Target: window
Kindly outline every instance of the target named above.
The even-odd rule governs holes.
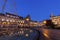
[[[6,21],[8,22],[10,20],[7,19]]]
[[[9,21],[12,22],[12,20]]]
[[[5,19],[2,19],[3,22]]]

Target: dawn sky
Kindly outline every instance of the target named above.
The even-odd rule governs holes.
[[[19,15],[24,17],[29,14],[30,14],[32,20],[36,20],[39,21],[49,19],[50,15],[50,13],[54,13],[56,15],[60,15],[60,0],[8,0],[4,10],[6,11],[4,12],[9,12],[13,13],[17,12],[18,14]],[[2,6],[4,2],[4,0],[0,0],[0,13],[2,10],[1,11],[2,7]],[[17,11],[16,12],[14,2],[16,2],[16,7]]]

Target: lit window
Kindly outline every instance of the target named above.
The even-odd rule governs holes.
[[[29,18],[26,18],[27,21],[29,21]]]
[[[19,30],[24,30],[22,28]]]
[[[14,33],[12,32],[8,35],[10,36]]]
[[[33,23],[36,24],[38,23]]]
[[[55,24],[58,24],[56,21]]]
[[[12,22],[12,20],[9,21]]]
[[[3,22],[5,19],[2,19]]]
[[[11,20],[14,22],[15,22],[15,20]]]
[[[25,22],[23,21],[22,21],[23,23]]]
[[[21,30],[20,33],[21,35]]]
[[[24,35],[27,37],[30,35],[28,34]]]
[[[45,24],[46,24],[46,21],[42,22]]]
[[[7,19],[6,21],[8,22],[10,20]]]
[[[20,34],[24,34],[24,31],[20,31]]]
[[[21,23],[24,23],[24,21],[21,21]]]
[[[25,26],[28,26],[28,24],[25,24]]]
[[[30,32],[33,32],[31,29]]]
[[[34,22],[29,22],[32,24]]]

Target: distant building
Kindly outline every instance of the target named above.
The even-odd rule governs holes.
[[[23,17],[20,17],[20,16],[8,13],[4,14],[2,13],[0,13],[0,26],[16,26],[20,20],[23,20]]]
[[[30,21],[30,27],[38,27],[39,25],[38,26],[39,22],[35,21]]]
[[[49,28],[50,23],[49,22],[51,21],[47,20],[43,20],[45,21],[39,22],[39,27],[44,28]]]
[[[20,16],[14,14],[6,13],[7,14],[0,13],[0,27],[3,27],[14,26],[27,27],[35,27],[33,26],[38,27],[46,28],[47,26],[47,29],[49,25],[50,27],[53,23],[55,26],[56,27],[60,27],[60,16],[54,16],[53,14],[51,15],[49,20],[45,20],[41,22],[31,20],[31,19],[30,15],[28,15],[24,18]]]
[[[54,15],[50,17],[50,21],[51,19],[54,25],[55,24],[57,29],[59,26],[60,28],[60,15],[56,16],[55,17]]]

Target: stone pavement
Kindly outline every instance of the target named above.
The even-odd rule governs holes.
[[[7,36],[2,36],[1,35],[0,40],[60,40],[60,30],[54,29],[50,29],[38,28],[37,30],[33,29],[27,29],[23,28],[25,29],[21,29],[19,33],[19,35],[15,35]]]

